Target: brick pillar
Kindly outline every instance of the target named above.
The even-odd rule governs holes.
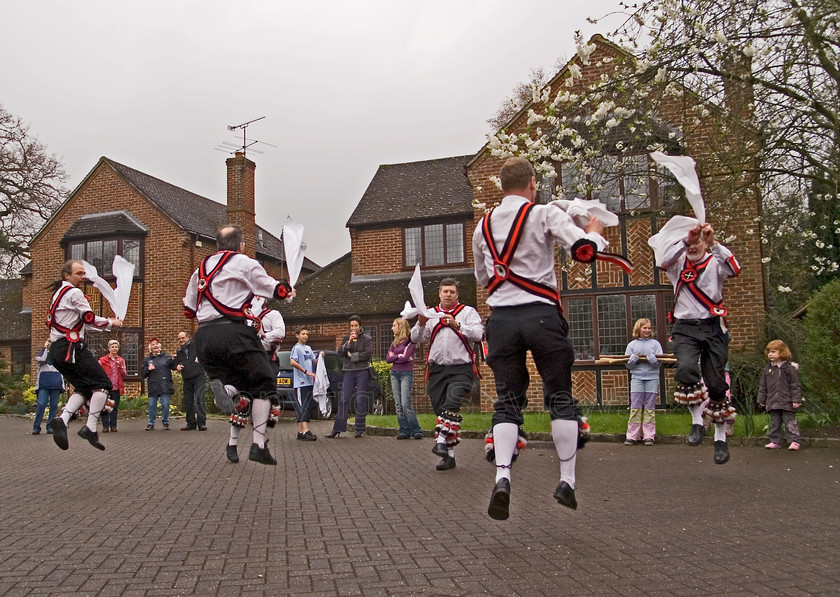
[[[227,223],[240,225],[245,237],[245,253],[251,257],[255,257],[256,241],[255,206],[255,163],[244,156],[243,152],[236,152],[235,157],[226,159],[227,173]]]

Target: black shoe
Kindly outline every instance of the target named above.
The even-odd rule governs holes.
[[[228,445],[226,448],[226,455],[228,460],[232,463],[238,463],[239,461],[237,446],[235,445]]]
[[[206,425],[199,425],[198,428],[199,431],[206,431],[208,430]]]
[[[554,497],[558,503],[571,509],[576,510],[577,506],[574,489],[565,481],[561,481],[558,485],[554,493]]]
[[[438,456],[443,457],[448,456],[448,450],[447,446],[443,443],[435,442],[435,443],[432,449],[432,453]]]
[[[327,438],[331,438],[330,439],[339,437],[341,432],[336,431],[332,431],[324,436]]]
[[[69,444],[67,434],[67,427],[63,420],[59,417],[57,417],[52,420],[50,424],[53,434],[53,438],[57,446],[63,450],[67,450],[69,448]]]
[[[252,443],[249,455],[249,460],[267,465],[276,465],[277,461],[272,456],[269,451],[268,447],[260,448],[256,443]]]
[[[724,464],[728,462],[730,458],[730,455],[728,450],[728,446],[726,441],[714,441],[714,460],[716,464]]]
[[[495,520],[507,520],[509,516],[510,488],[510,482],[506,477],[498,480],[494,487],[488,509],[488,515]]]
[[[423,433],[421,432],[413,435],[413,439],[417,440],[421,440],[425,437]]]
[[[169,430],[169,428],[170,428],[168,423],[164,423],[163,426],[164,430]]]
[[[396,436],[397,441],[398,440],[405,440],[410,438],[406,435],[401,433]]]
[[[148,424],[146,428],[145,427],[145,431],[153,431],[154,429],[154,425],[152,424]]]
[[[301,441],[316,441],[317,437],[309,431],[307,431],[303,433],[297,433],[297,439]]]
[[[196,426],[192,425],[186,425],[186,426],[181,428],[180,430],[183,431],[187,431],[196,430],[197,428]]]
[[[106,447],[99,442],[98,435],[95,431],[91,431],[87,426],[83,426],[78,433],[79,436],[87,440],[90,444],[98,449],[104,451]]]
[[[698,446],[701,444],[705,434],[704,426],[700,424],[692,424],[690,431],[687,438],[687,442],[689,446]]]
[[[447,455],[441,461],[436,467],[436,470],[447,470],[455,468],[456,464],[455,459]]]

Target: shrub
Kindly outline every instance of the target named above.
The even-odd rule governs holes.
[[[376,372],[378,380],[383,390],[383,396],[385,400],[393,402],[394,399],[391,385],[390,376],[392,365],[384,361],[372,361],[371,364]]]
[[[840,389],[836,383],[837,373],[840,368],[840,305],[840,278],[827,284],[814,294],[810,302],[805,320],[805,339],[801,356],[802,366],[800,373],[807,392],[808,399],[806,405],[810,411],[821,411],[835,421],[840,420]]]

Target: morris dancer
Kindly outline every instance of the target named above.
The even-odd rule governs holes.
[[[726,438],[726,422],[735,419],[735,411],[727,396],[728,387],[724,372],[728,357],[728,344],[722,319],[728,313],[722,305],[722,287],[727,278],[740,274],[740,266],[730,250],[715,240],[712,225],[704,224],[691,229],[685,239],[678,240],[665,250],[661,265],[674,285],[675,299],[672,313],[675,323],[672,335],[673,350],[677,360],[675,401],[688,407],[692,417],[692,424],[687,441],[690,446],[701,445],[704,435],[703,417],[704,411],[702,404],[706,396],[702,381],[708,390],[709,403],[704,413],[715,425],[714,460],[716,464],[725,464],[730,458]]]
[[[430,319],[421,314],[411,332],[411,340],[414,344],[428,343],[427,358],[427,391],[437,418],[433,453],[442,459],[435,469],[444,470],[455,468],[454,448],[460,441],[460,425],[463,418],[459,415],[463,398],[471,393],[476,370],[474,353],[471,344],[481,341],[484,332],[480,315],[474,308],[458,302],[458,281],[453,278],[444,278],[439,285],[440,304],[433,310],[444,315],[439,319]]]
[[[231,436],[225,453],[231,462],[238,462],[237,446],[239,430],[245,425],[248,412],[252,413],[254,440],[250,450],[249,460],[272,466],[277,463],[267,448],[266,430],[271,412],[272,400],[276,399],[276,380],[273,368],[257,334],[256,328],[245,323],[254,318],[250,310],[251,302],[255,295],[272,296],[282,299],[294,294],[287,282],[274,280],[257,261],[241,253],[244,247],[244,237],[240,227],[228,224],[217,232],[217,245],[219,252],[204,259],[191,278],[184,299],[185,316],[198,318],[199,326],[194,339],[197,345],[199,362],[208,375],[216,406],[221,410],[232,415]]]
[[[68,261],[63,264],[61,271],[62,280],[54,283],[54,292],[46,323],[50,329],[50,357],[55,367],[73,387],[75,391],[69,398],[61,414],[50,422],[54,441],[63,451],[68,449],[67,425],[71,417],[84,405],[85,401],[89,401],[87,423],[79,430],[78,435],[100,450],[106,449],[99,441],[96,430],[99,418],[106,405],[112,385],[108,375],[87,347],[83,339],[86,331],[104,331],[123,325],[119,318],[104,318],[95,315],[82,291],[86,280],[84,265],[79,261]]]
[[[574,260],[592,263],[608,242],[600,235],[604,227],[597,218],[589,218],[583,230],[557,205],[534,205],[537,189],[533,167],[526,159],[516,157],[507,159],[500,171],[501,185],[505,195],[500,204],[479,222],[473,237],[476,280],[489,289],[488,303],[492,311],[487,323],[488,364],[493,370],[498,398],[494,406],[492,440],[497,473],[488,511],[490,518],[504,520],[509,517],[511,465],[514,458],[527,401],[526,392],[530,381],[525,358],[530,350],[543,383],[544,405],[550,414],[553,440],[560,460],[560,481],[553,496],[562,505],[576,510],[575,485],[575,465],[579,436],[580,412],[572,393],[571,369],[574,359],[573,345],[567,335],[568,325],[561,312],[555,270],[555,244],[560,243]]]

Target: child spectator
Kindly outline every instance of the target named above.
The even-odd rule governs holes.
[[[655,355],[662,354],[662,348],[659,342],[652,337],[652,326],[649,319],[643,318],[636,321],[633,330],[633,339],[628,345],[624,354],[630,357],[626,365],[631,372],[630,399],[630,413],[626,436],[625,445],[633,445],[644,441],[644,446],[653,446],[655,442],[655,409],[659,386],[659,373],[660,365]]]
[[[295,394],[295,400],[294,405],[298,427],[297,439],[303,441],[316,441],[317,437],[308,428],[311,414],[313,397],[313,388],[318,358],[307,343],[309,334],[307,328],[300,328],[295,334],[297,342],[291,350],[290,362],[294,370],[293,374]]]
[[[768,412],[770,419],[769,443],[764,446],[768,449],[778,449],[782,447],[785,433],[789,442],[789,450],[795,451],[800,449],[800,433],[796,419],[796,411],[803,402],[797,364],[791,362],[792,356],[788,347],[780,340],[773,340],[766,346],[765,352],[770,364],[764,367],[759,387],[758,404]]]

